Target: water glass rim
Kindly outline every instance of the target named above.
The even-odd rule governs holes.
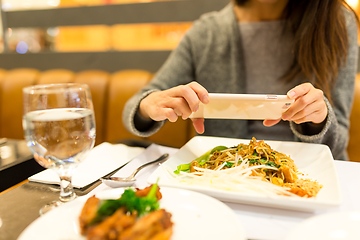
[[[52,84],[45,84],[33,85],[25,87],[22,89],[24,93],[31,93],[32,91],[41,90],[50,90],[56,88],[61,88],[65,89],[67,88],[80,87],[89,90],[89,86],[87,84],[83,83],[54,83]]]

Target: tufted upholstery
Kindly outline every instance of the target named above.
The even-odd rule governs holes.
[[[26,86],[38,84],[68,82],[79,82],[88,84],[90,88],[94,104],[97,133],[96,144],[106,141],[110,142],[127,139],[141,139],[138,137],[134,136],[123,127],[121,115],[125,102],[143,86],[150,80],[153,74],[149,72],[141,70],[129,70],[119,71],[111,74],[107,72],[98,70],[89,70],[76,73],[65,69],[55,69],[41,72],[34,69],[26,69],[20,68],[7,71],[0,68],[0,138],[3,137],[15,139],[23,139],[22,120],[22,88]],[[193,137],[195,134],[190,120],[184,121],[181,120],[174,123],[167,122],[163,128],[151,137],[144,139],[169,146],[180,147]],[[356,78],[355,97],[353,108],[351,115],[350,138],[348,152],[351,160],[360,162],[360,158],[357,153],[358,144],[360,141],[360,126],[359,122],[360,116],[360,74]]]

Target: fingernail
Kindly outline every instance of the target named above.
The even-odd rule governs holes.
[[[295,91],[291,91],[286,94],[291,98],[292,98],[296,95]]]
[[[288,120],[288,116],[284,114],[283,116],[282,114],[282,119],[284,120]]]
[[[208,103],[209,101],[209,97],[206,93],[202,98],[202,102],[204,103]]]

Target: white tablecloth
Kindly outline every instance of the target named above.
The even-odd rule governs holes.
[[[226,203],[229,207],[235,211],[241,223],[245,229],[247,238],[252,239],[257,239],[266,240],[271,239],[282,240],[295,227],[300,223],[310,217],[321,214],[339,211],[360,211],[360,163],[339,161],[335,161],[335,166],[338,174],[340,187],[343,199],[342,203],[339,207],[320,211],[313,213],[300,212],[270,208],[260,207],[248,205],[231,203]],[[164,153],[170,153],[170,156],[176,153],[177,149],[164,147],[157,145],[153,145],[148,148],[138,157],[137,162],[138,165],[153,159],[152,155],[159,156]],[[147,186],[147,179],[158,166],[154,165],[147,168],[139,172],[135,186],[141,188]],[[129,175],[135,167],[130,165],[123,169],[120,175]],[[109,189],[110,188],[102,184],[88,194],[92,195],[97,192]]]
[[[320,214],[338,211],[360,211],[360,164],[353,162],[335,161],[335,165],[338,175],[340,188],[343,199],[342,203],[339,207],[327,210],[324,210],[313,213],[307,213],[276,209],[252,206],[231,203],[227,203],[237,214],[246,231],[247,237],[253,239],[275,239],[279,240],[284,239],[287,234],[298,224],[308,218]],[[259,226],[261,226],[261,230],[259,232]]]

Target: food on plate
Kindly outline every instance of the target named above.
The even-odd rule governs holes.
[[[299,178],[300,174],[293,160],[285,154],[274,150],[267,144],[263,141],[258,141],[253,137],[249,144],[240,144],[234,147],[218,146],[214,148],[187,164],[180,164],[174,172],[182,182],[196,181],[203,184],[209,181],[211,186],[231,190],[250,190],[252,187],[254,190],[268,192],[272,190],[276,193],[282,195],[296,195],[302,197],[315,197],[323,186],[316,181]],[[260,180],[263,182],[271,183],[266,185],[262,184],[258,186],[248,186],[254,185],[252,180]]]
[[[112,199],[102,200],[94,196],[89,197],[82,209],[79,219],[81,234],[92,240],[139,240],[165,240],[170,239],[172,232],[172,227],[171,214],[164,209],[160,209],[158,202],[162,197],[159,187],[155,184],[143,189],[126,189],[119,199]]]

